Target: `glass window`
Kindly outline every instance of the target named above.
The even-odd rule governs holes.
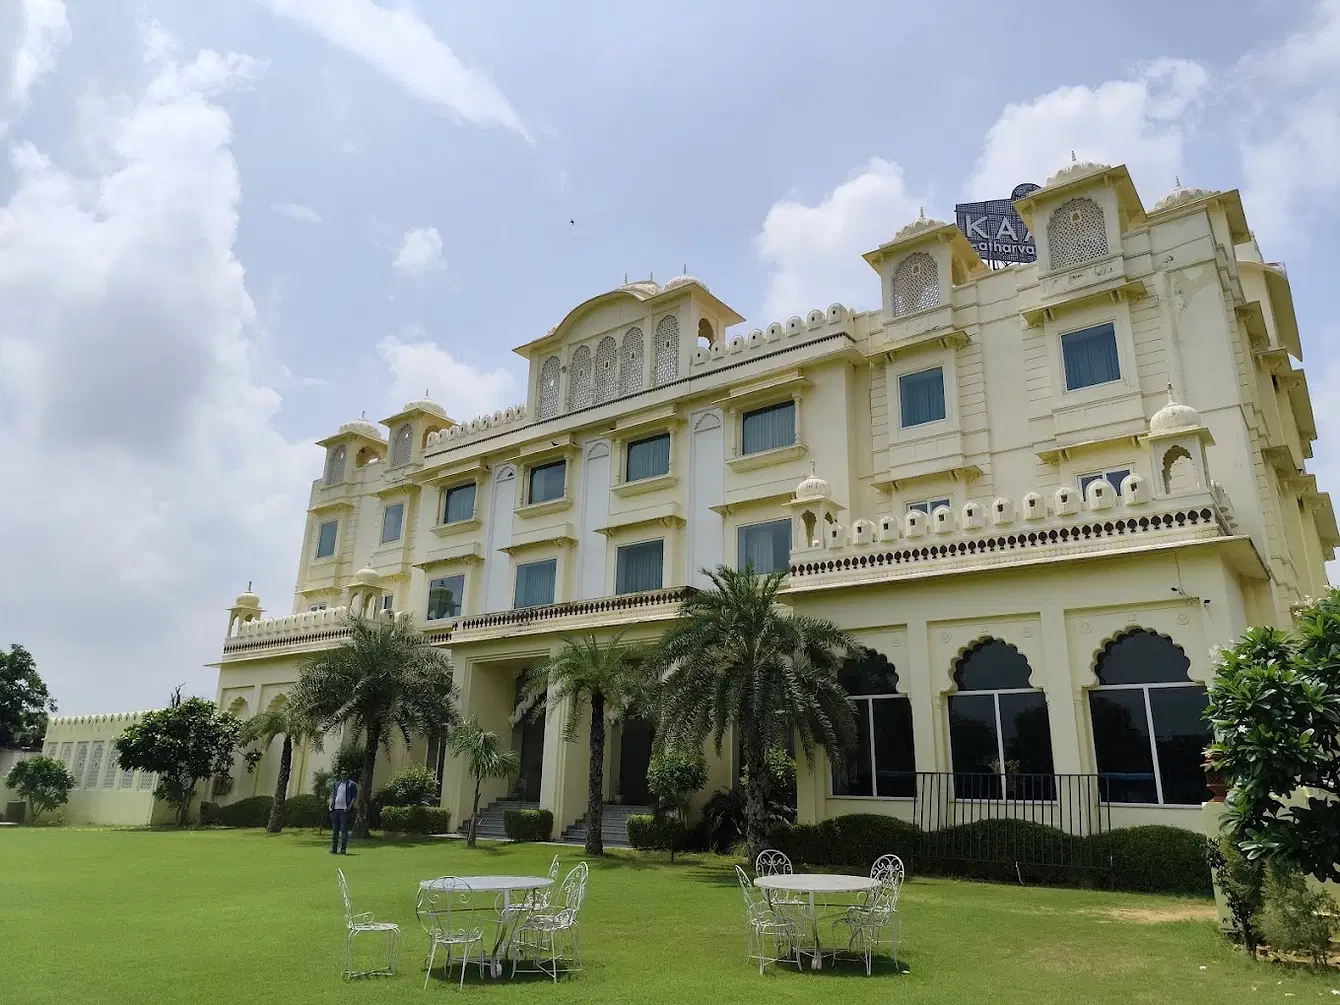
[[[901,425],[905,428],[940,420],[946,417],[944,386],[942,368],[936,367],[919,372],[901,375],[899,379],[899,392],[901,416]]]
[[[615,594],[624,594],[661,589],[663,582],[663,540],[659,539],[617,548]]]
[[[914,797],[916,792],[916,776],[911,708],[908,699],[897,692],[898,681],[895,668],[883,655],[866,649],[860,658],[847,660],[839,676],[844,687],[852,697],[857,716],[858,746],[841,766],[834,766],[832,777],[833,795],[840,796]]]
[[[522,564],[517,566],[516,590],[513,607],[518,609],[548,605],[554,602],[556,578],[556,559]]]
[[[1114,324],[1111,322],[1061,336],[1061,345],[1067,390],[1074,390],[1119,380],[1121,376],[1115,334]]]
[[[330,521],[320,524],[316,552],[316,558],[325,558],[334,554],[337,534],[338,521]]]
[[[780,520],[743,526],[738,529],[738,544],[737,567],[744,568],[751,565],[757,574],[766,575],[775,572],[787,572],[789,568],[789,556],[791,533],[790,520]]]
[[[387,505],[384,509],[381,537],[381,543],[385,544],[399,540],[402,535],[404,511],[404,502]]]
[[[564,495],[566,465],[566,461],[562,460],[531,468],[529,478],[529,503],[534,504],[560,498]]]
[[[327,609],[327,604],[323,603],[317,603],[309,606],[309,612],[315,612]]]
[[[1122,481],[1132,472],[1128,468],[1087,474],[1079,476],[1079,487],[1082,496],[1086,494],[1088,486],[1092,483],[1101,479],[1106,479],[1116,492],[1120,493]]]
[[[750,454],[792,445],[795,441],[795,402],[789,401],[744,413],[741,432],[741,454]]]
[[[384,611],[390,611],[394,609],[394,594],[387,594],[382,597],[381,608]]]
[[[463,573],[451,576],[433,579],[429,583],[428,606],[426,617],[429,621],[457,617],[461,614],[463,600],[464,578]]]
[[[671,437],[668,433],[632,442],[628,445],[626,461],[625,482],[631,482],[665,475],[669,473]]]
[[[946,498],[910,502],[907,507],[907,511],[917,510],[929,516],[937,509],[941,507],[950,507],[951,501]]]
[[[441,736],[430,736],[427,741],[425,767],[436,775],[437,783],[437,796],[440,801],[442,795],[444,775],[445,758],[448,748],[445,738]]]
[[[444,493],[443,516],[442,523],[447,524],[473,519],[475,510],[476,490],[475,482],[450,488]]]

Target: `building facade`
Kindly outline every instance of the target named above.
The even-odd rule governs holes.
[[[1213,648],[1256,624],[1288,624],[1292,605],[1327,588],[1324,565],[1340,538],[1330,500],[1305,469],[1316,434],[1287,274],[1261,257],[1236,193],[1179,189],[1146,210],[1125,168],[1073,163],[1015,204],[1037,243],[1037,264],[989,269],[958,227],[920,218],[865,256],[882,306],[864,313],[835,304],[749,332],[726,334],[743,319],[694,277],[630,283],[579,304],[552,330],[516,350],[530,364],[527,402],[461,423],[433,400],[413,401],[378,424],[356,419],[325,440],[326,468],[313,486],[291,613],[270,618],[250,591],[233,606],[219,666],[218,703],[246,718],[290,689],[304,656],[340,640],[344,612],[406,612],[453,657],[463,709],[514,742],[523,765],[513,793],[551,809],[560,830],[584,813],[587,748],[561,739],[569,709],[553,705],[538,722],[519,698],[517,675],[580,631],[647,642],[672,621],[685,591],[704,585],[702,569],[724,563],[787,572],[783,601],[794,610],[835,620],[868,649],[850,676],[862,743],[841,769],[800,759],[800,819],[860,811],[911,816],[924,773],[952,772],[961,794],[990,801],[1031,785],[1036,799],[1056,798],[1047,777],[1096,776],[1114,825],[1160,822],[1199,827],[1204,694]],[[611,801],[643,802],[651,726],[634,722],[613,731],[606,773]],[[426,736],[385,758],[380,772],[425,762],[442,776],[442,802],[459,821],[470,805],[464,770]],[[731,784],[739,765],[729,748],[714,758],[708,791]],[[294,791],[306,790],[326,746],[294,767]],[[257,770],[261,793],[277,767],[273,751]]]

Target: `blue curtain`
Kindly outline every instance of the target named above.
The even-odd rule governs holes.
[[[556,560],[550,560],[524,564],[517,566],[517,575],[514,608],[524,608],[548,605],[554,602],[556,574]]]
[[[738,567],[742,569],[750,564],[759,575],[788,570],[791,528],[789,519],[740,527],[738,533]]]
[[[446,494],[443,523],[452,523],[472,519],[474,515],[476,491],[476,487],[473,483],[449,489]]]
[[[795,402],[786,402],[776,405],[745,413],[742,422],[741,454],[749,454],[792,445],[795,441]]]
[[[665,475],[669,470],[671,437],[667,434],[629,443],[627,454],[625,481],[630,482]]]
[[[329,557],[334,554],[338,524],[337,520],[320,524],[316,554],[317,558]]]
[[[660,589],[663,584],[663,539],[618,548],[616,572],[616,594],[623,594]]]
[[[902,375],[899,379],[899,392],[901,408],[901,426],[909,427],[944,419],[946,415],[943,374],[942,368],[937,367],[915,373]]]
[[[434,579],[430,581],[427,620],[435,620],[454,617],[460,615],[463,596],[464,576],[459,574],[454,576]]]
[[[1120,379],[1120,369],[1115,336],[1115,329],[1113,323],[1106,323],[1095,327],[1063,335],[1061,340],[1067,390],[1072,390],[1114,381]]]
[[[530,486],[529,503],[533,504],[563,497],[564,491],[566,461],[560,461],[533,468],[530,473]]]
[[[399,540],[402,534],[404,503],[396,503],[385,508],[381,540],[383,544]]]

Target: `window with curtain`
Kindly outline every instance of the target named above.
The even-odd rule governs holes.
[[[792,445],[795,441],[795,401],[788,401],[763,408],[745,412],[742,419],[741,436],[741,454],[750,454]]]
[[[451,576],[431,579],[429,585],[426,619],[430,621],[457,617],[461,614],[463,602],[464,578],[463,573]]]
[[[668,432],[629,443],[627,449],[625,481],[630,482],[666,475],[669,470],[671,438]]]
[[[945,419],[946,413],[943,373],[941,366],[899,376],[899,394],[902,427],[906,428]]]
[[[780,520],[742,526],[738,530],[738,544],[737,567],[742,569],[750,565],[759,576],[775,572],[785,572],[789,570],[789,556],[791,536],[791,524],[789,520]]]
[[[529,490],[528,503],[534,504],[560,498],[564,495],[566,466],[566,461],[560,460],[532,468],[529,475]]]
[[[926,500],[909,503],[907,506],[907,511],[917,510],[929,516],[937,509],[941,507],[950,507],[951,501],[946,498],[938,499]]]
[[[444,494],[443,513],[442,523],[447,524],[473,519],[475,511],[476,486],[474,482],[447,489]]]
[[[998,639],[986,639],[976,644],[959,661],[953,676],[958,690],[948,698],[951,755],[956,799],[1052,799],[1056,797],[1048,711],[1044,693],[1031,687],[1028,660],[1014,647]]]
[[[1121,376],[1114,325],[1110,322],[1083,330],[1066,334],[1060,338],[1067,390],[1074,390],[1119,380]]]
[[[402,536],[404,512],[404,502],[387,505],[384,509],[381,539],[382,544],[398,541]]]
[[[896,669],[883,654],[864,648],[859,657],[847,660],[839,673],[839,680],[851,697],[856,710],[858,749],[850,753],[846,762],[832,769],[832,791],[834,796],[856,796],[894,798],[910,798],[916,795],[916,775],[911,707],[906,696],[899,693]]]
[[[664,543],[662,539],[617,548],[615,594],[624,594],[661,589],[663,584]]]
[[[328,557],[334,554],[338,527],[338,521],[327,521],[320,525],[318,531],[318,538],[316,550],[316,559]]]
[[[1101,472],[1096,472],[1079,476],[1078,480],[1081,496],[1085,496],[1088,486],[1094,482],[1105,478],[1115,491],[1120,494],[1122,481],[1131,473],[1129,468]]]
[[[521,564],[517,566],[516,585],[514,608],[518,609],[548,605],[554,603],[556,579],[556,559]]]
[[[1202,763],[1204,747],[1212,740],[1210,727],[1202,717],[1208,703],[1206,687],[1189,679],[1190,661],[1182,649],[1170,640],[1146,629],[1134,629],[1118,636],[1104,647],[1095,668],[1100,684],[1088,692],[1101,797],[1104,802],[1198,805],[1208,798]]]

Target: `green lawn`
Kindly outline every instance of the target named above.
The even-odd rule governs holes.
[[[258,831],[163,832],[9,828],[0,830],[0,1001],[17,1005],[45,1003],[308,1003],[414,1001],[457,994],[438,980],[422,992],[420,958],[426,944],[412,913],[418,879],[450,873],[543,872],[555,850],[550,846],[484,846],[472,851],[456,840],[355,844],[343,860],[329,856],[327,839],[307,831],[269,837]],[[760,977],[744,958],[741,900],[728,859],[692,856],[670,864],[620,852],[593,863],[583,918],[584,972],[554,985],[467,980],[465,996],[499,1002],[662,1002],[680,1005],[781,1001],[963,1003],[1124,1002],[1230,1003],[1330,999],[1340,977],[1251,962],[1223,942],[1205,917],[1206,902],[1086,891],[1010,887],[913,878],[903,890],[906,974],[882,973],[868,980],[856,967],[814,973],[782,968]],[[346,984],[340,977],[343,923],[334,875],[338,863],[349,878],[356,908],[400,923],[406,937],[400,975]],[[564,869],[578,860],[580,849],[561,848]]]

